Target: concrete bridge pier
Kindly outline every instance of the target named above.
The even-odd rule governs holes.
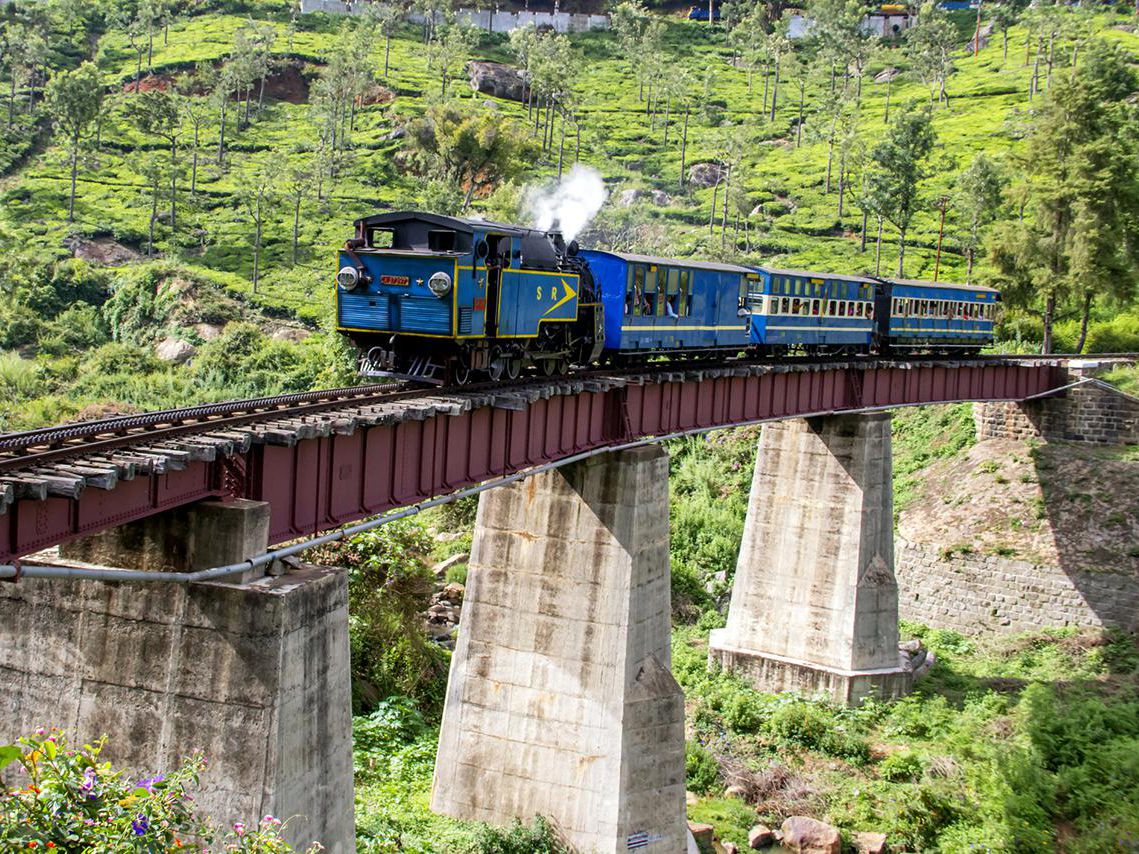
[[[670,581],[668,547],[667,454],[656,446],[605,454],[483,493],[480,500],[461,629],[451,668],[435,772],[432,809],[454,817],[500,823],[546,815],[579,851],[609,854],[627,851],[643,838],[648,852],[683,854],[686,850],[683,693],[670,673]]]
[[[711,633],[709,659],[744,677],[762,691],[796,690],[809,694],[825,693],[842,702],[857,703],[870,694],[894,698],[908,692],[913,678],[907,661],[898,649],[898,588],[893,569],[891,418],[889,414],[831,416],[769,423],[762,430],[726,627]]]
[[[139,772],[161,772],[200,750],[210,763],[195,797],[200,807],[223,828],[235,821],[254,822],[267,813],[286,819],[285,837],[300,848],[318,840],[333,854],[355,851],[346,575],[342,570],[304,566],[280,576],[194,584],[27,579],[0,585],[0,744],[40,727],[58,726],[80,743],[109,735],[105,758]],[[267,550],[269,505],[239,500],[230,502],[205,501],[70,544],[63,549],[63,559],[130,569],[189,571],[241,561]]]

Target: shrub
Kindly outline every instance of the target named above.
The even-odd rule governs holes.
[[[508,828],[484,826],[478,833],[471,849],[472,854],[567,854],[570,850],[557,836],[552,825],[543,816],[537,816],[529,828],[516,819]]]
[[[6,850],[44,847],[104,854],[132,851],[175,850],[196,837],[209,837],[209,826],[195,815],[189,795],[206,763],[197,756],[180,769],[134,782],[122,771],[114,771],[109,763],[99,761],[104,741],[74,749],[61,731],[39,732],[0,749],[0,768],[15,762],[21,767],[26,784],[9,792],[0,791],[0,847]]]
[[[766,722],[770,732],[783,743],[804,747],[846,760],[855,764],[863,764],[870,759],[869,745],[863,737],[850,731],[851,723],[840,720],[836,714],[822,703],[807,701],[793,701],[778,708]]]
[[[878,772],[881,778],[890,782],[913,782],[920,778],[924,770],[924,763],[918,755],[910,751],[902,751],[888,756],[879,763]]]
[[[11,348],[24,347],[34,344],[38,337],[43,323],[37,314],[25,306],[16,305],[0,309],[0,348]]]
[[[691,791],[701,794],[706,794],[718,788],[719,780],[719,766],[713,754],[697,742],[689,739],[686,743],[685,753],[687,788]]]
[[[22,358],[15,352],[0,353],[0,395],[9,403],[36,397],[43,393],[44,387],[42,373],[39,367],[34,361]]]

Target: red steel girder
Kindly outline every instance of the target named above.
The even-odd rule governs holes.
[[[1062,369],[1055,363],[986,363],[952,366],[923,362],[904,365],[810,366],[757,373],[700,375],[677,373],[674,379],[541,398],[512,409],[484,406],[455,415],[445,414],[356,430],[353,434],[301,440],[291,447],[263,444],[238,457],[188,464],[184,470],[123,481],[109,491],[89,488],[77,499],[17,500],[0,519],[0,562],[204,498],[230,496],[269,501],[271,508],[271,544],[310,535],[422,500],[587,451],[646,438],[782,418],[955,401],[1021,400],[1060,387]]]

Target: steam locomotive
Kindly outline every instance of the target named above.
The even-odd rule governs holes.
[[[551,377],[582,365],[721,356],[776,358],[794,354],[827,355],[914,353],[974,355],[992,341],[998,291],[982,287],[681,260],[581,248],[573,240],[567,245],[559,232],[416,212],[395,212],[361,218],[341,252],[337,283],[337,325],[361,350],[361,372],[368,376],[393,376],[437,384],[465,384],[476,379],[514,379],[527,370]]]

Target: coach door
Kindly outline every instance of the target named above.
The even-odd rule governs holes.
[[[486,337],[497,337],[498,333],[502,277],[505,271],[511,267],[511,238],[507,236],[488,234],[486,238],[488,248],[485,264],[486,274],[485,331]]]

